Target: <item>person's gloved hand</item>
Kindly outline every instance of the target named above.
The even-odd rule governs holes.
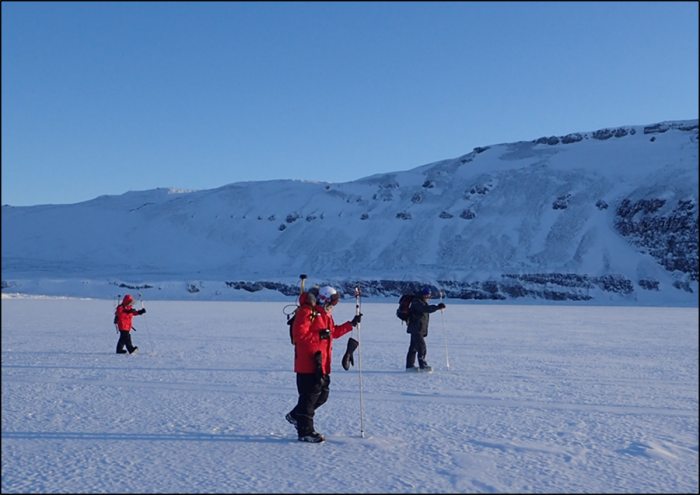
[[[445,309],[446,305],[443,303],[439,303],[438,305],[438,309],[442,310]]]
[[[361,313],[357,315],[351,320],[351,325],[354,327],[356,327],[361,321],[362,314]]]
[[[322,362],[322,355],[321,351],[317,351],[314,355],[315,369],[316,375],[319,379],[323,379],[324,377],[323,367]]]
[[[320,331],[319,332],[319,336],[320,340],[330,339],[330,336],[331,334],[329,329],[324,329]]]
[[[143,308],[137,312],[140,314],[138,315],[142,315],[146,313],[146,310],[147,309]]]

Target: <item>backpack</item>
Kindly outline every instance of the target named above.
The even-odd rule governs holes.
[[[291,344],[294,345],[296,344],[293,337],[292,327],[296,316],[297,310],[301,307],[298,305],[294,305],[295,309],[289,314],[285,313],[287,316],[287,324],[289,327],[289,333]],[[309,305],[313,308],[316,302],[316,297],[318,294],[319,286],[312,286],[308,291],[312,297],[310,297],[310,301],[306,304]],[[311,316],[311,321],[315,318],[316,314],[315,310],[312,309]]]
[[[416,296],[412,294],[403,294],[399,300],[399,306],[396,311],[396,315],[399,319],[408,324],[411,315],[410,310],[410,306],[412,302]]]

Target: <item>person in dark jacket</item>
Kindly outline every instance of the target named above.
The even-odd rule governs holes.
[[[146,309],[137,310],[132,307],[135,301],[130,294],[125,295],[121,304],[117,307],[115,315],[114,321],[119,331],[119,339],[117,344],[116,353],[121,354],[127,353],[132,354],[138,350],[138,347],[133,346],[130,332],[132,328],[132,320],[134,315],[143,315],[146,311]],[[126,351],[124,348],[126,345]]]
[[[411,334],[411,338],[406,360],[406,371],[423,371],[428,372],[432,371],[432,367],[428,365],[426,360],[427,350],[427,346],[425,340],[428,334],[429,320],[429,314],[445,308],[445,304],[431,305],[428,302],[431,296],[431,288],[426,286],[422,290],[412,301],[409,309],[410,315],[407,328],[407,333]],[[417,355],[419,367],[415,367],[415,361]]]
[[[314,421],[315,411],[327,401],[329,395],[332,349],[332,341],[351,331],[361,320],[361,314],[356,315],[352,320],[339,325],[335,324],[332,315],[333,309],[340,299],[336,290],[329,286],[319,288],[317,296],[311,291],[302,293],[299,299],[299,304],[292,327],[293,340],[295,347],[294,369],[296,373],[296,383],[299,396],[297,405],[285,416],[286,420],[297,428],[298,440],[313,443],[323,442],[326,438],[314,430]]]

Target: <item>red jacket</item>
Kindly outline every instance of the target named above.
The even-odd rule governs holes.
[[[131,305],[134,301],[133,297],[127,294],[124,298],[122,303],[116,308],[115,322],[117,325],[119,330],[124,331],[130,331],[132,328],[132,319],[134,315],[141,314],[139,310],[134,309]]]
[[[297,310],[292,329],[292,333],[295,344],[295,365],[294,372],[299,373],[316,373],[315,353],[320,350],[322,354],[322,368],[324,374],[330,374],[331,370],[332,346],[332,340],[352,331],[353,327],[349,321],[336,326],[331,315],[332,309],[327,313],[325,307],[319,305],[313,306],[309,303],[308,292],[300,295],[299,302],[300,306]],[[319,334],[322,329],[329,329],[331,334],[330,338],[321,340]]]

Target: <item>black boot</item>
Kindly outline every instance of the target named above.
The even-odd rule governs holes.
[[[312,443],[320,443],[325,441],[325,437],[321,434],[315,431],[311,431],[313,432],[304,435],[300,434],[298,436],[298,440],[300,441]]]
[[[350,337],[348,340],[346,352],[342,359],[342,365],[345,370],[349,370],[350,365],[354,365],[354,361],[353,354],[354,350],[358,347],[358,341]]]

